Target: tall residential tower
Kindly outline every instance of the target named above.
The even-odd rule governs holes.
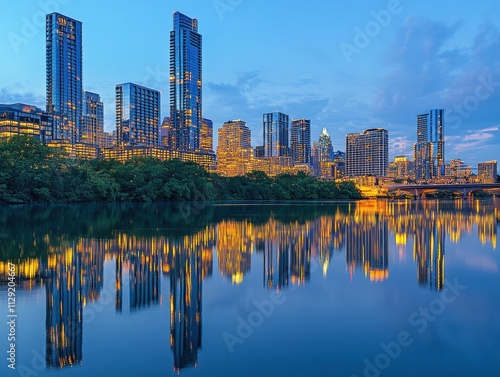
[[[280,112],[275,112],[273,113],[267,113],[263,115],[263,128],[264,150],[264,157],[278,157],[289,156],[289,116]]]
[[[364,130],[362,134],[348,134],[346,137],[346,173],[348,177],[369,176],[373,176],[382,177],[387,175],[388,165],[388,131],[381,128]]]
[[[445,161],[444,150],[444,109],[437,109],[425,114],[421,114],[417,116],[417,141],[414,147],[414,153],[416,181],[434,179],[444,174]]]
[[[83,97],[82,80],[82,23],[58,13],[53,13],[46,16],[46,109],[53,117],[54,121],[53,138],[59,140],[63,140],[73,144],[79,141],[80,124],[82,120],[82,101]]]
[[[311,137],[310,128],[311,124],[309,119],[293,119],[291,125],[291,140],[290,144],[291,152],[292,159],[294,163],[302,164],[306,164],[310,163],[311,155]]]
[[[202,125],[202,37],[198,32],[198,21],[178,12],[173,13],[173,29],[170,34],[170,120],[173,144],[171,148],[184,151],[195,151],[200,149],[200,137]]]

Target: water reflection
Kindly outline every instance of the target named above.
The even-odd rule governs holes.
[[[390,279],[390,264],[405,256],[405,250],[411,249],[415,268],[415,283],[439,292],[445,287],[445,242],[458,243],[464,235],[476,234],[483,245],[489,244],[495,249],[499,220],[498,201],[409,201],[405,202],[367,201],[356,203],[337,203],[262,205],[208,205],[192,204],[172,205],[150,204],[141,205],[31,206],[5,207],[1,208],[0,225],[9,236],[1,238],[0,281],[7,281],[7,262],[16,263],[20,289],[32,289],[35,284],[46,286],[46,368],[63,367],[82,363],[83,310],[88,303],[99,301],[104,284],[104,265],[107,260],[114,265],[115,311],[122,314],[128,297],[130,313],[162,304],[161,285],[162,275],[169,280],[170,336],[169,342],[173,356],[173,366],[176,371],[198,364],[198,353],[202,346],[202,296],[204,280],[212,276],[215,257],[220,275],[230,284],[243,284],[250,271],[261,273],[263,289],[282,290],[292,285],[305,285],[313,279],[327,276],[330,264],[335,255],[345,258],[346,278],[353,279],[357,273],[372,282],[383,282]],[[314,260],[321,267],[321,274],[313,275],[311,265]],[[251,266],[257,257],[259,264]]]

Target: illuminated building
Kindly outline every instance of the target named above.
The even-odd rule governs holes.
[[[200,135],[200,150],[209,152],[213,152],[213,124],[212,120],[203,117],[202,121],[202,125]]]
[[[51,13],[46,16],[46,111],[52,115],[54,123],[53,132],[53,138],[74,144],[78,141],[82,118],[83,93],[82,78],[82,26],[81,22],[57,13]]]
[[[173,29],[170,33],[170,115],[172,148],[176,150],[189,151],[196,151],[200,149],[200,135],[203,121],[202,116],[202,37],[198,32],[198,21],[178,12],[173,13]]]
[[[160,92],[156,90],[130,83],[116,85],[116,120],[117,140],[118,146],[138,146],[155,147],[159,145],[159,126],[160,112]]]
[[[445,144],[444,137],[444,109],[437,109],[425,114],[421,114],[417,116],[417,141],[414,147],[415,172],[417,181],[431,180],[444,175],[444,163],[445,159],[444,148]]]
[[[175,141],[173,141],[170,139],[176,135],[172,132],[172,130],[170,121],[170,117],[165,117],[160,128],[160,134],[159,138],[160,142],[160,146],[167,148],[172,149],[171,145],[175,145]]]
[[[406,156],[396,156],[393,162],[390,163],[388,169],[388,176],[394,179],[402,180],[412,178],[414,178],[414,166],[413,161],[409,160]]]
[[[82,283],[81,279],[82,273],[81,254],[77,252],[70,246],[66,251],[61,251],[57,254],[53,254],[49,256],[47,268],[46,297],[46,363],[48,368],[70,366],[82,362],[82,339],[83,323],[82,318],[83,308]]]
[[[253,157],[253,151],[251,147],[251,133],[245,122],[241,120],[226,121],[218,132],[217,163],[217,173],[227,176],[232,176],[243,175],[250,172],[252,169],[251,165]]]
[[[360,134],[348,134],[346,137],[346,175],[350,177],[355,177],[368,175],[372,175],[378,177],[383,177],[387,175],[388,161],[388,132],[383,128],[365,130]]]
[[[494,160],[486,162],[478,163],[478,177],[482,183],[496,183],[497,179],[497,161],[495,160]]]
[[[88,91],[84,91],[83,114],[83,120],[80,129],[80,141],[83,143],[93,144],[102,147],[104,146],[103,140],[104,126],[104,108],[99,95]]]
[[[313,168],[314,174],[318,177],[328,178],[332,178],[332,170],[334,158],[334,153],[332,141],[330,136],[324,127],[323,130],[319,137],[319,140],[314,142],[312,150],[312,156]]]
[[[157,147],[150,147],[129,146],[125,147],[106,148],[102,151],[104,159],[112,159],[122,162],[139,157],[148,157],[157,158],[163,161],[174,159],[178,159],[185,162],[189,161],[194,162],[200,165],[208,171],[214,172],[216,168],[215,154],[202,152],[186,152]]]
[[[466,165],[461,159],[452,159],[449,163],[445,163],[444,174],[447,178],[451,178],[452,180],[465,179],[472,177],[472,168],[470,165]]]
[[[264,151],[264,157],[280,157],[289,156],[289,116],[280,112],[275,112],[273,113],[267,113],[263,115],[263,129]]]
[[[254,158],[252,161],[252,166],[250,171],[261,171],[265,173],[269,176],[274,176],[278,175],[282,173],[293,172],[293,166],[291,157],[266,157],[262,158]]]
[[[116,147],[116,130],[112,132],[103,132],[102,139],[101,148],[111,148]]]
[[[291,125],[291,137],[290,144],[291,154],[292,160],[294,164],[306,164],[310,163],[311,145],[310,120],[304,119],[293,119]]]
[[[97,159],[100,155],[100,149],[97,145],[91,144],[77,143],[73,143],[73,144],[63,140],[53,140],[47,143],[48,147],[61,149],[66,153],[69,158],[77,158],[86,160]]]
[[[0,104],[0,139],[8,139],[16,135],[29,135],[34,137],[43,143],[49,142],[52,138],[53,120],[51,115],[34,106],[19,103],[15,104],[9,105]]]

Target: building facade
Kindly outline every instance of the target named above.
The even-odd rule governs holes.
[[[83,114],[83,121],[80,130],[80,141],[86,143],[97,145],[104,147],[104,109],[99,94],[86,91],[84,91]]]
[[[480,163],[478,165],[478,176],[479,180],[483,183],[496,183],[497,179],[497,163],[496,159],[491,161]]]
[[[240,120],[232,120],[224,123],[218,132],[217,163],[217,173],[227,176],[232,176],[243,175],[251,171],[251,165],[253,157],[253,150],[251,147],[251,132],[244,121]]]
[[[78,142],[82,116],[83,89],[82,82],[82,23],[58,13],[54,13],[46,15],[46,111],[53,116],[54,121],[53,138],[73,143]]]
[[[202,124],[200,136],[200,150],[209,152],[213,152],[213,124],[212,120],[205,118],[202,119]]]
[[[116,85],[116,118],[117,140],[118,146],[139,146],[154,147],[159,145],[160,94],[159,91],[131,83]]]
[[[333,146],[330,135],[328,133],[326,127],[324,127],[319,137],[318,141],[314,142],[312,150],[312,159],[313,171],[316,176],[326,178],[333,178],[332,171],[334,156],[334,151]]]
[[[364,130],[362,134],[348,134],[346,137],[346,175],[350,177],[371,176],[382,177],[387,175],[388,163],[388,131],[383,128]]]
[[[311,158],[311,143],[310,120],[304,119],[293,119],[291,125],[291,135],[290,146],[292,159],[293,163],[304,164],[310,163]]]
[[[170,34],[170,115],[172,148],[187,151],[195,151],[200,149],[200,137],[203,120],[202,119],[202,37],[198,32],[198,21],[178,12],[173,13],[173,29]]]
[[[53,119],[52,115],[34,106],[17,103],[18,104],[6,105],[0,104],[0,139],[8,139],[16,135],[29,135],[34,137],[43,143],[49,142],[52,138]]]
[[[417,141],[414,147],[415,175],[417,181],[423,181],[435,179],[445,174],[444,129],[444,109],[436,109],[424,114],[417,115]]]
[[[289,116],[280,112],[275,112],[273,113],[267,113],[263,115],[263,129],[264,151],[264,157],[280,157],[289,156]]]

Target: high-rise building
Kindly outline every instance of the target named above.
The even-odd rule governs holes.
[[[291,143],[290,141],[291,154],[293,163],[299,163],[306,164],[310,163],[311,145],[310,120],[304,119],[293,119],[291,125]]]
[[[198,21],[178,12],[173,13],[173,29],[170,34],[170,115],[171,129],[174,134],[171,138],[174,142],[173,149],[188,151],[195,151],[200,149],[200,135],[203,121],[202,116],[202,37],[198,32]]]
[[[319,140],[314,142],[312,150],[312,156],[313,170],[315,175],[319,177],[330,178],[332,177],[331,169],[333,165],[334,157],[334,151],[333,146],[330,135],[328,133],[326,127],[325,127],[319,137]]]
[[[491,161],[480,163],[478,165],[478,177],[481,181],[483,183],[496,183],[497,179],[497,163],[496,159]]]
[[[212,120],[203,117],[202,121],[202,125],[200,135],[200,148],[202,151],[213,152],[213,124]]]
[[[264,157],[276,157],[289,156],[289,116],[280,112],[275,112],[273,113],[267,113],[263,115],[263,129],[264,151]]]
[[[388,165],[388,131],[383,128],[364,130],[362,134],[348,134],[346,137],[346,175],[350,177],[373,176],[381,177],[387,175]]]
[[[83,121],[80,130],[80,141],[91,144],[95,144],[103,147],[104,127],[104,115],[103,104],[101,101],[99,94],[93,93],[88,91],[84,91],[83,114]]]
[[[444,147],[444,109],[437,109],[425,114],[421,114],[417,116],[417,141],[414,147],[414,153],[416,180],[418,181],[434,179],[444,175],[445,162]]]
[[[160,97],[160,92],[155,90],[131,83],[116,85],[116,114],[117,142],[118,146],[144,146],[151,147],[158,146],[159,142]]]
[[[396,156],[393,162],[390,163],[388,169],[388,176],[394,179],[400,180],[409,179],[414,179],[414,162],[410,160],[405,156]]]
[[[64,140],[73,144],[78,142],[80,126],[82,119],[82,99],[83,95],[82,78],[82,23],[58,13],[54,13],[46,15],[46,110],[54,117],[54,128],[53,133],[54,139]]]
[[[43,143],[49,142],[52,138],[53,119],[51,115],[36,107],[31,105],[16,103],[18,104],[6,105],[0,104],[0,139],[8,139],[16,135],[29,135],[34,137]]]
[[[217,164],[217,171],[221,174],[228,176],[232,176],[243,175],[250,172],[253,153],[251,146],[251,133],[245,122],[241,120],[226,121],[218,131]]]

